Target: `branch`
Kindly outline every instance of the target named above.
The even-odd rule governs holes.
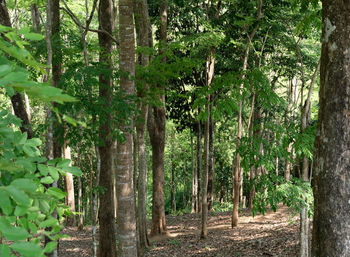
[[[64,0],[60,0],[64,3],[65,7],[66,8],[62,7],[60,9],[64,10],[72,19],[75,24],[80,28],[86,30],[84,31],[89,31],[98,33],[102,33],[108,36],[119,46],[119,41],[113,37],[110,33],[104,30],[96,29],[91,29],[87,26],[82,25],[80,21],[76,16],[69,8],[65,1]],[[93,16],[93,13],[92,13],[87,21],[86,21],[88,26],[91,21]],[[96,5],[97,1],[95,0],[94,2],[94,6],[93,11],[96,7]]]

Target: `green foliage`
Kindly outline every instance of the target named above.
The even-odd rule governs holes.
[[[252,212],[254,216],[258,212],[265,214],[266,211],[269,204],[272,210],[276,211],[280,202],[287,206],[292,210],[294,214],[298,214],[304,206],[307,208],[309,217],[313,215],[313,194],[312,189],[310,183],[301,180],[297,178],[293,178],[290,182],[286,182],[283,177],[277,176],[271,173],[269,174],[264,174],[255,179],[253,183],[254,183],[256,192],[256,196],[254,200],[254,206]]]
[[[74,167],[69,167],[70,161],[61,159],[49,160],[41,156],[39,148],[42,143],[38,138],[27,139],[27,134],[19,132],[20,120],[3,109],[0,113],[0,235],[3,239],[0,245],[0,256],[15,256],[12,254],[19,254],[25,257],[38,257],[53,251],[57,245],[56,241],[63,236],[60,232],[63,216],[68,214],[68,208],[61,202],[66,194],[59,189],[45,186],[58,179],[59,174],[64,175],[69,171],[75,175],[80,175],[81,171]],[[5,41],[0,37],[0,75],[1,87],[5,88],[9,95],[13,94],[15,89],[21,93],[24,89],[31,97],[43,101],[54,101],[62,103],[66,101],[74,101],[72,97],[62,94],[60,90],[29,80],[28,72],[17,63],[41,70],[43,66],[35,61],[24,48],[25,42],[21,40],[13,30],[4,27],[0,28],[10,42]],[[27,29],[23,29],[18,32],[23,34],[25,39],[38,40],[42,38],[38,35],[32,34]],[[43,249],[40,242],[45,236],[54,240]],[[54,217],[54,213],[58,214],[58,219]],[[5,56],[10,56],[11,61]]]

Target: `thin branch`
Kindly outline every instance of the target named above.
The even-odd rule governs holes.
[[[119,41],[113,37],[110,33],[104,30],[96,29],[92,29],[87,26],[82,25],[80,21],[76,16],[69,8],[65,1],[64,0],[60,0],[64,3],[65,7],[61,7],[60,9],[64,10],[72,19],[75,24],[80,28],[85,30],[88,31],[99,33],[102,33],[108,36],[119,46]],[[93,16],[93,13],[91,13],[89,19],[88,21],[87,19],[88,24],[87,24],[88,26],[91,21]],[[97,1],[95,0],[94,2],[94,6],[93,11],[96,6]]]

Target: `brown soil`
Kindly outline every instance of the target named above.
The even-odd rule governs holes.
[[[241,256],[247,257],[270,256],[292,257],[298,256],[299,242],[298,237],[299,225],[298,218],[289,216],[289,212],[286,207],[282,207],[276,212],[269,211],[265,216],[259,215],[253,218],[247,210],[243,211],[240,215],[240,222],[238,227],[231,229],[231,213],[226,213],[210,214],[208,222],[209,231],[207,240],[200,240],[200,222],[201,218],[199,214],[186,214],[182,216],[167,216],[168,234],[164,236],[155,238],[151,238],[152,246],[145,253],[146,257],[160,256],[169,257],[204,256],[220,257]],[[59,257],[83,257],[92,256],[91,228],[85,228],[85,230],[80,232],[75,228],[65,228],[64,232],[72,237],[68,239],[64,239],[60,242]]]

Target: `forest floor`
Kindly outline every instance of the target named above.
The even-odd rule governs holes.
[[[163,256],[170,257],[202,256],[223,257],[231,257],[239,256],[243,257],[273,256],[277,257],[298,256],[299,244],[298,234],[299,232],[299,221],[298,217],[291,217],[289,210],[281,205],[277,212],[269,211],[264,216],[258,215],[253,218],[248,210],[245,210],[240,213],[240,219],[238,227],[231,229],[231,212],[219,213],[210,213],[208,221],[208,238],[205,240],[200,240],[200,230],[201,218],[200,214],[185,214],[182,216],[167,216],[167,225],[169,234],[161,237],[151,238],[151,247],[145,254],[146,257],[159,257]],[[75,228],[65,228],[64,233],[71,236],[69,239],[64,239],[60,242],[59,257],[83,257],[92,256],[91,228],[87,227],[83,231],[79,231]]]

